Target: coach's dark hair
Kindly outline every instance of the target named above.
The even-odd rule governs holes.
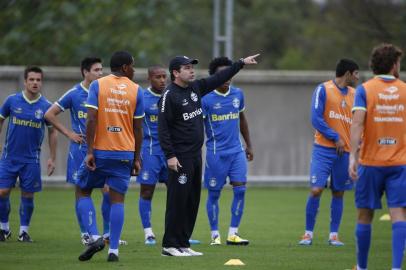
[[[179,72],[180,72],[181,67],[180,66],[177,70],[176,68],[174,69],[169,71],[170,73],[170,77],[172,82],[173,81],[175,80],[175,76],[173,75],[173,71],[175,71],[175,70]]]
[[[102,63],[102,60],[100,58],[94,57],[85,57],[81,62],[81,67],[80,65],[82,77],[84,77],[84,70],[90,71],[92,66],[97,63]]]
[[[129,52],[125,51],[118,51],[114,53],[113,54],[110,60],[110,67],[112,72],[119,71],[122,66],[131,64],[133,62],[133,58],[131,54]]]
[[[401,49],[396,46],[392,44],[383,43],[373,48],[370,58],[369,66],[375,75],[384,74],[389,74],[395,63],[402,57],[403,53]]]
[[[29,66],[25,68],[24,73],[24,79],[26,80],[28,78],[28,74],[29,72],[40,73],[42,78],[43,76],[43,72],[41,68],[37,66]]]
[[[212,60],[209,65],[209,74],[212,75],[216,73],[218,67],[223,66],[230,66],[232,65],[232,61],[229,58],[225,57],[217,57]]]
[[[336,69],[336,77],[342,77],[348,70],[351,74],[352,73],[356,70],[359,70],[359,67],[357,63],[353,60],[343,58],[345,59],[341,59],[337,62]]]

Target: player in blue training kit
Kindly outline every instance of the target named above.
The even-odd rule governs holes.
[[[27,67],[24,72],[24,83],[25,89],[21,92],[8,96],[0,110],[0,133],[5,119],[9,118],[6,138],[0,163],[0,241],[4,241],[12,236],[9,225],[10,202],[9,197],[11,190],[15,185],[18,176],[21,190],[20,217],[20,229],[18,241],[23,242],[33,242],[28,233],[30,222],[34,208],[34,193],[41,191],[42,187],[41,179],[40,158],[41,145],[45,134],[45,125],[48,125],[48,130],[50,153],[50,157],[47,162],[47,172],[49,177],[55,169],[55,161],[57,132],[44,118],[45,113],[51,105],[49,101],[41,95],[43,72],[39,67]]]
[[[166,159],[163,153],[158,140],[158,102],[164,89],[165,89],[167,76],[166,72],[161,66],[153,66],[148,69],[148,79],[150,83],[150,88],[143,90],[145,116],[143,122],[143,139],[141,156],[142,166],[139,176],[137,177],[137,181],[140,185],[139,212],[144,230],[145,236],[145,244],[150,245],[156,245],[156,238],[152,230],[151,221],[151,214],[152,210],[151,203],[156,184],[159,182],[166,182],[168,177]]]
[[[230,183],[233,187],[233,191],[234,195],[231,207],[231,223],[229,229],[227,241],[227,245],[248,245],[249,241],[240,237],[238,231],[244,208],[247,176],[247,161],[253,161],[253,154],[247,121],[244,112],[244,96],[241,89],[230,86],[230,80],[217,89],[203,97],[202,102],[206,134],[207,138],[206,145],[207,150],[205,171],[204,176],[204,184],[208,191],[208,196],[206,206],[207,213],[211,229],[211,245],[221,245],[221,240],[218,225],[218,220],[219,210],[218,201],[223,187],[226,183],[226,178],[229,177]],[[219,57],[211,61],[209,68],[209,74],[212,75],[226,67],[232,65],[232,61],[225,57]],[[245,151],[242,143],[240,139],[240,131],[245,141],[246,145]]]
[[[143,139],[141,156],[142,162],[142,167],[139,175],[136,180],[140,185],[139,212],[145,235],[145,245],[156,245],[156,238],[152,230],[151,219],[152,208],[151,203],[156,184],[160,182],[167,184],[168,174],[167,162],[159,143],[158,136],[158,102],[166,86],[167,75],[165,70],[160,66],[153,66],[148,69],[148,79],[151,86],[147,89],[143,90],[145,116],[143,122]],[[201,241],[190,239],[190,244],[197,244]]]

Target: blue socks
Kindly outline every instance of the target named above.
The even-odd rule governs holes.
[[[309,195],[306,206],[306,231],[311,231],[311,233],[314,229],[316,218],[318,212],[320,200],[320,197],[314,197],[310,195]]]
[[[122,203],[115,203],[111,205],[110,220],[110,249],[118,249],[120,236],[121,234],[124,222],[124,204]]]
[[[146,228],[151,228],[151,215],[152,207],[151,200],[146,200],[140,197],[139,200],[139,212],[141,219],[144,230]]]
[[[218,202],[220,195],[220,191],[216,190],[208,190],[208,195],[206,203],[206,209],[211,231],[217,231],[218,229],[218,223],[219,207]]]
[[[105,235],[109,233],[110,229],[110,207],[111,209],[110,201],[109,192],[103,192],[103,198],[101,208],[103,220],[103,235]]]
[[[81,197],[77,202],[77,206],[80,217],[85,228],[85,231],[89,233],[91,235],[99,235],[97,227],[96,216],[96,214],[93,202],[91,198],[89,197]]]
[[[31,198],[21,197],[20,208],[20,225],[23,226],[29,226],[32,215],[34,208],[34,203],[33,198]]]
[[[87,233],[86,228],[83,223],[78,209],[78,201],[75,201],[75,211],[77,219],[80,229],[80,230],[82,234]]]
[[[357,263],[360,268],[366,269],[367,267],[368,255],[370,246],[371,238],[371,224],[359,224],[359,222],[356,226],[356,232],[355,230],[357,249]]]
[[[341,222],[343,211],[343,198],[340,198],[332,197],[331,206],[331,213],[330,228],[330,232],[333,233],[338,233],[339,227]]]
[[[0,197],[0,222],[2,223],[6,223],[9,221],[10,203],[9,197],[3,198],[4,197]]]
[[[237,228],[238,228],[241,220],[244,208],[245,200],[245,195],[246,187],[247,186],[243,185],[241,186],[237,186],[233,187],[233,191],[234,195],[231,207],[231,222],[230,227]]]
[[[400,222],[396,222],[392,224],[392,268],[395,269],[401,269],[401,268],[405,246],[406,234],[406,221],[402,221]]]

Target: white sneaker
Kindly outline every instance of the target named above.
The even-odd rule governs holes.
[[[190,248],[180,248],[182,252],[190,254],[190,256],[202,256],[203,254],[204,253],[195,251]]]
[[[163,256],[176,256],[180,257],[187,256],[193,256],[189,253],[185,252],[181,249],[179,248],[169,247],[167,248],[163,248],[161,254]]]

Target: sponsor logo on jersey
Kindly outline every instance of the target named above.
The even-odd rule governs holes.
[[[341,120],[350,124],[352,123],[352,119],[349,117],[333,111],[329,111],[329,117],[330,119],[334,119]]]
[[[197,94],[192,91],[190,96],[192,100],[192,101],[197,102],[198,101],[198,97]]]
[[[194,111],[190,113],[183,113],[182,115],[184,120],[186,121],[191,119],[197,116],[202,114],[202,110],[203,109],[199,108]]]
[[[391,86],[383,90],[391,94],[393,94],[398,91],[398,88],[395,86]]]
[[[375,108],[375,110],[379,112],[379,113],[386,114],[395,114],[395,113],[404,111],[405,107],[403,104],[387,105],[383,105],[377,104]]]
[[[153,103],[150,107],[150,111],[151,110],[153,111],[158,110],[158,106],[157,103]]]
[[[344,108],[348,105],[347,104],[344,99],[343,101],[342,99],[341,103],[341,107]]]
[[[39,109],[35,111],[35,115],[34,113],[36,119],[42,119],[44,114],[42,110],[40,109]]]
[[[398,122],[396,123],[400,122],[403,122],[403,118],[401,117],[374,117],[374,122]]]
[[[156,115],[150,115],[150,122],[157,122],[158,120],[158,116]]]
[[[216,103],[213,107],[213,109],[221,109],[222,108],[221,103]]]
[[[397,142],[395,138],[379,138],[378,140],[378,144],[381,145],[395,145]]]
[[[108,126],[107,129],[107,131],[115,133],[121,132],[122,130],[122,128],[117,126]]]
[[[14,113],[18,114],[21,113],[22,113],[22,108],[18,107],[19,108],[14,109]]]
[[[182,173],[178,178],[178,182],[181,184],[183,184],[187,183],[187,175],[184,173]]]
[[[20,119],[14,116],[13,115],[12,122],[15,125],[25,126],[34,128],[38,128],[38,129],[42,127],[42,123],[40,122],[35,122],[31,120],[26,120]]]
[[[82,111],[78,111],[78,118],[81,119],[86,119],[87,117],[87,113]]]
[[[161,112],[164,112],[165,110],[165,106],[167,94],[168,94],[170,90],[166,90],[163,96],[162,101],[161,108]]]
[[[211,120],[214,122],[219,121],[223,121],[237,119],[239,118],[239,113],[233,113],[231,112],[227,114],[221,114],[223,115],[217,114],[211,114]]]
[[[237,109],[239,108],[240,104],[240,100],[238,98],[234,98],[232,102],[233,107]]]
[[[395,100],[399,99],[400,95],[398,94],[387,94],[379,93],[378,95],[379,99],[385,100],[386,101]]]
[[[182,102],[182,106],[187,106],[188,104],[188,103],[187,99],[183,99]]]

